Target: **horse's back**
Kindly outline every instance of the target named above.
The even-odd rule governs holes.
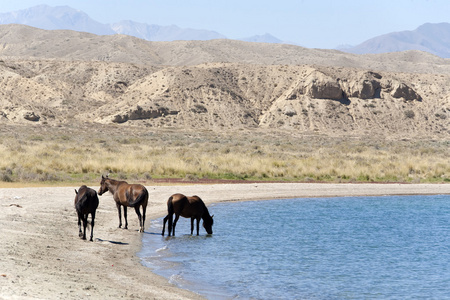
[[[194,208],[199,209],[204,207],[204,204],[201,198],[197,196],[190,196],[192,197],[187,197],[188,201],[190,206]]]
[[[182,216],[187,218],[194,217],[200,217],[203,213],[204,204],[202,200],[197,196],[193,196],[189,197],[179,193],[171,196],[168,201],[168,205],[171,205],[174,213]]]
[[[131,184],[129,185],[132,191],[136,193],[144,193],[148,194],[148,192],[146,188],[141,184]]]
[[[131,184],[130,187],[131,192],[133,196],[133,199],[138,199],[136,198],[141,197],[142,199],[141,204],[146,206],[148,201],[148,197],[149,197],[147,189],[141,184]]]
[[[92,189],[87,187],[85,184],[78,189],[78,191],[74,190],[76,191],[75,203],[77,203],[85,199],[86,198],[88,199],[96,195],[96,194],[95,190]]]
[[[174,203],[174,202],[176,203],[184,201],[184,198],[186,198],[186,196],[182,194],[178,193],[171,195],[168,200],[168,204],[170,202]]]
[[[76,209],[83,213],[89,213],[96,210],[97,209],[99,204],[99,200],[96,191],[84,185],[79,188],[79,189],[75,198],[75,205]]]
[[[117,193],[119,198],[115,201],[119,200],[122,205],[126,205],[129,206],[129,203],[134,201],[139,198],[139,204],[145,206],[147,205],[148,199],[148,192],[144,185],[138,184],[129,184],[125,182],[122,182],[118,187]]]

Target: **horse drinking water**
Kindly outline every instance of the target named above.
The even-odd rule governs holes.
[[[95,216],[96,210],[99,204],[99,200],[96,191],[84,185],[79,188],[78,192],[75,188],[76,195],[74,202],[78,217],[79,236],[84,240],[86,239],[86,235],[87,219],[89,214],[91,214],[91,224],[90,241],[93,241],[93,232]],[[83,231],[82,233],[81,226],[81,219],[83,222]]]
[[[143,185],[139,184],[129,184],[124,181],[120,181],[112,179],[102,176],[101,184],[98,194],[101,195],[108,191],[110,191],[113,195],[113,199],[115,200],[118,211],[119,219],[119,228],[122,228],[121,206],[123,206],[124,215],[125,223],[125,229],[129,228],[128,227],[127,216],[127,207],[134,207],[136,213],[138,217],[140,225],[140,232],[144,232],[144,227],[146,210],[148,201],[148,191]],[[140,209],[142,205],[142,214],[141,216]]]
[[[180,216],[187,218],[191,218],[191,235],[193,234],[194,226],[194,220],[197,219],[197,235],[199,235],[199,224],[200,218],[203,219],[203,226],[208,234],[212,234],[213,216],[210,216],[209,212],[206,206],[202,200],[197,196],[188,197],[182,194],[174,194],[169,198],[167,203],[168,209],[168,215],[164,218],[163,225],[162,235],[164,235],[166,222],[168,219],[168,236],[175,235],[175,230],[176,224]],[[173,222],[173,216],[175,213],[175,219]]]

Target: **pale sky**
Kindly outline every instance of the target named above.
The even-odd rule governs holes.
[[[334,48],[343,44],[356,45],[376,36],[397,31],[412,30],[425,23],[450,22],[450,0],[292,0],[136,0],[22,0],[18,1],[0,0],[0,13],[15,11],[43,4],[54,6],[66,5],[84,12],[96,21],[107,24],[125,20],[132,20],[138,22],[163,26],[174,25],[185,28],[213,30],[232,39],[243,38],[268,33],[283,41],[292,42],[308,48]]]

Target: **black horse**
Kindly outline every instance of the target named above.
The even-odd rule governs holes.
[[[93,241],[93,232],[96,210],[99,204],[99,200],[96,191],[84,185],[79,188],[78,192],[75,188],[76,195],[74,203],[78,215],[78,219],[79,235],[82,239],[86,240],[86,231],[88,215],[91,214],[91,226],[90,241]],[[82,233],[81,226],[81,219],[83,222],[83,231]]]

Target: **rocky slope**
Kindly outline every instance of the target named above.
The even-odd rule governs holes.
[[[0,123],[8,124],[60,126],[71,124],[114,124],[125,127],[169,128],[205,130],[268,129],[281,129],[286,131],[332,135],[374,135],[400,137],[449,137],[450,112],[450,61],[426,53],[410,52],[380,55],[357,55],[327,50],[317,50],[285,45],[264,44],[222,40],[195,42],[149,42],[126,36],[100,36],[69,31],[46,31],[18,25],[0,26]]]

